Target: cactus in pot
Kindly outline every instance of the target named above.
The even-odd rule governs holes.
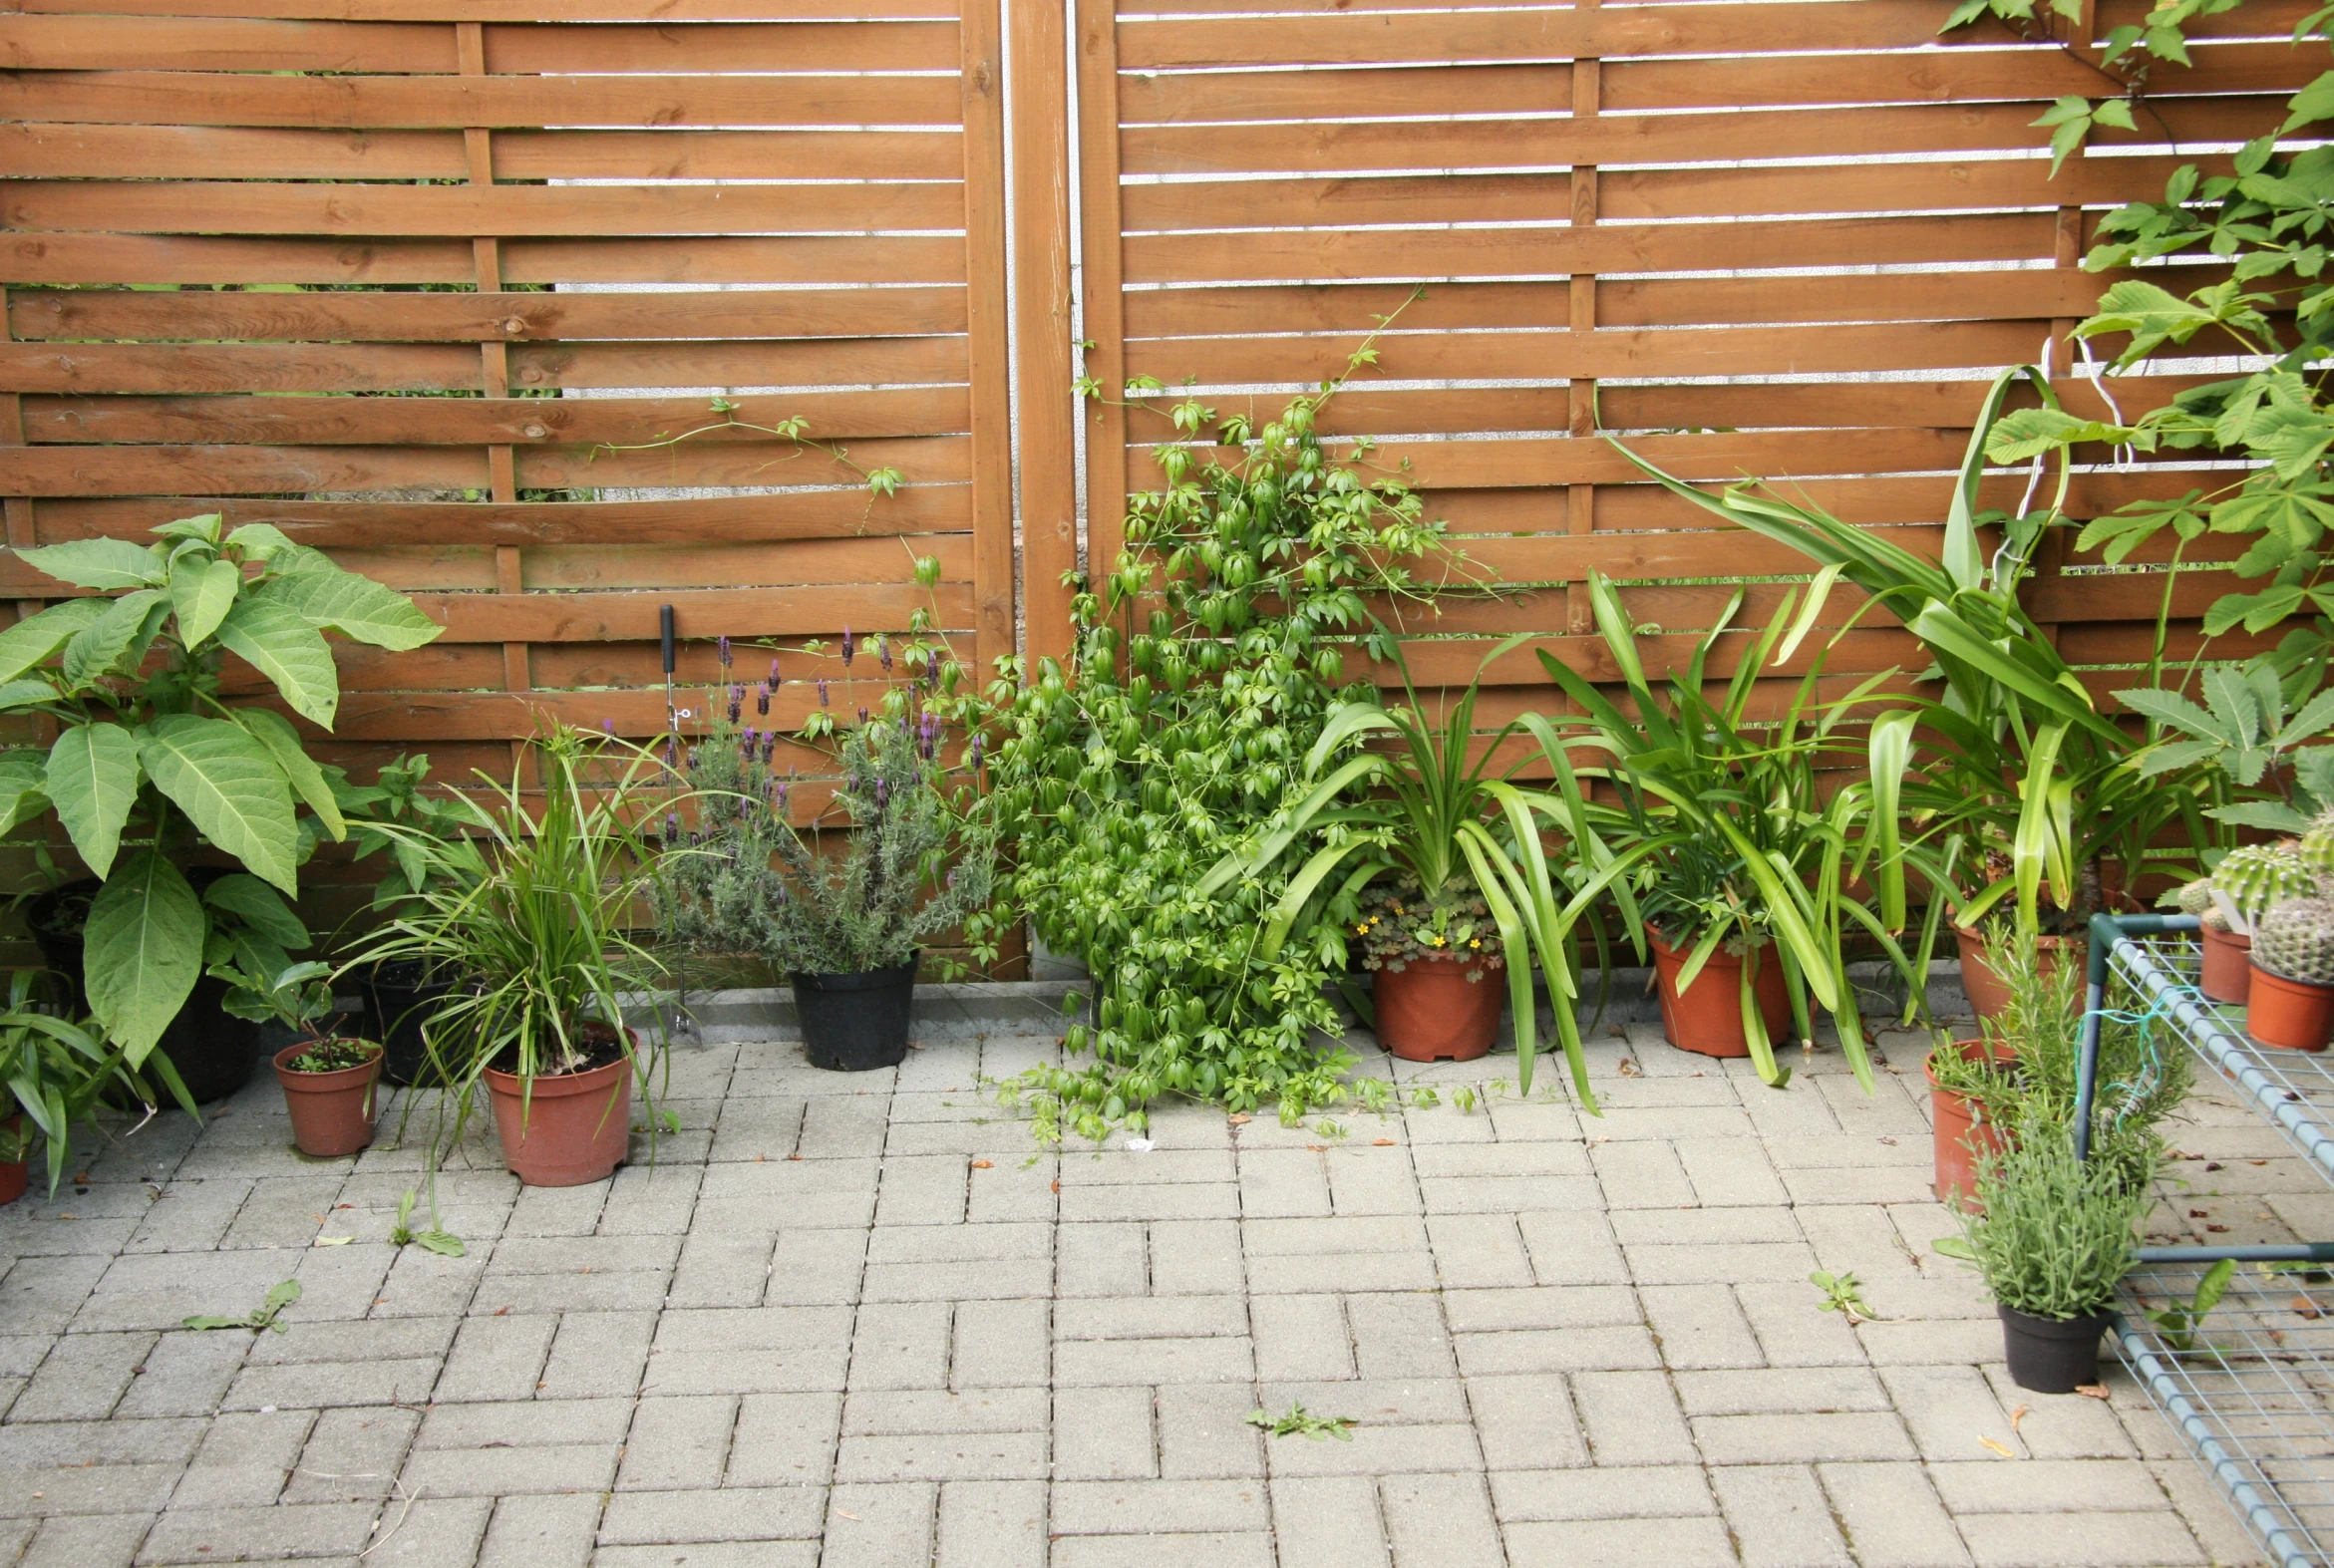
[[[2334,882],[2334,810],[2329,810],[2318,817],[2298,840],[2295,851],[2296,857],[2304,869],[2322,882]]]
[[[2334,899],[2314,896],[2282,900],[2264,911],[2255,924],[2251,954],[2252,982],[2247,1028],[2264,1045],[2311,1051],[2324,1049],[2334,1028]]]
[[[2257,922],[2272,905],[2292,900],[2315,898],[2319,891],[2318,879],[2302,862],[2296,844],[2289,842],[2241,847],[2226,855],[2210,876],[2210,899],[2233,931],[2252,936]]]

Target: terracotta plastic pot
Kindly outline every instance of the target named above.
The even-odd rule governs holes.
[[[527,1186],[572,1186],[606,1179],[626,1156],[630,1129],[631,1062],[625,1059],[577,1074],[534,1077],[529,1098],[526,1084],[518,1076],[491,1068],[484,1071],[507,1167]]]
[[[1467,980],[1468,961],[1453,955],[1409,959],[1402,971],[1379,970],[1374,978],[1373,993],[1377,1037],[1388,1054],[1410,1061],[1468,1061],[1485,1056],[1491,1049],[1507,991],[1502,971],[1479,969],[1481,980]]]
[[[355,1154],[369,1145],[373,1137],[379,1076],[382,1069],[383,1047],[369,1042],[355,1042],[369,1048],[369,1059],[360,1066],[324,1072],[296,1071],[290,1064],[313,1047],[306,1042],[278,1051],[272,1061],[286,1099],[296,1146],[305,1156],[330,1158]]]
[[[2244,1005],[2249,1001],[2251,978],[2249,955],[2252,943],[2250,936],[2229,931],[2218,930],[2208,924],[2201,927],[2201,958],[2199,990],[2207,1000]]]
[[[1996,1018],[2009,1008],[2009,989],[1984,960],[1982,932],[1957,925],[1952,928],[1960,953],[1962,984],[1975,1017],[1982,1019]],[[2071,962],[2080,967],[2088,962],[2088,938],[2081,937],[2040,936],[2032,939],[2038,946],[2038,972],[2045,977],[2053,973],[2061,962]]]
[[[29,1181],[29,1159],[0,1161],[0,1206],[12,1202],[27,1192]],[[0,1122],[0,1127],[12,1135],[21,1127],[21,1116],[17,1115]]]
[[[1983,1105],[1966,1095],[1940,1086],[1928,1059],[1923,1063],[1932,1098],[1934,1195],[1941,1201],[1979,1213],[1983,1207],[1975,1201],[1975,1165],[1983,1157],[2001,1149],[2004,1140],[1999,1126],[1985,1117]],[[2006,1044],[1994,1045],[1982,1039],[1954,1042],[1948,1049],[1965,1061],[1989,1060],[1998,1064],[2013,1060],[2016,1052]]]
[[[1997,1303],[1997,1313],[2003,1327],[2007,1367],[2014,1383],[2030,1392],[2063,1395],[2099,1383],[2098,1352],[2101,1335],[2113,1320],[2112,1312],[2071,1320],[2038,1318]]]
[[[1671,948],[1654,928],[1647,928],[1659,982],[1659,1001],[1666,1037],[1673,1046],[1715,1058],[1742,1058],[1751,1055],[1740,1001],[1741,973],[1747,958],[1720,950],[1711,955],[1682,996],[1676,982],[1689,954]],[[1792,1013],[1779,956],[1771,945],[1757,949],[1758,969],[1753,992],[1771,1042],[1786,1038]]]
[[[2246,1026],[2253,1039],[2265,1046],[2309,1052],[2324,1051],[2334,1030],[2334,988],[2287,979],[2250,962],[2250,995]]]

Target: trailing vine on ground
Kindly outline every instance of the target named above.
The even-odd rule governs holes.
[[[1025,686],[992,688],[997,744],[985,805],[1017,852],[1001,904],[972,927],[991,953],[1010,924],[1026,917],[1047,946],[1085,961],[1094,980],[1094,1022],[1068,1030],[1072,1067],[1038,1069],[1000,1088],[1003,1098],[1030,1109],[1041,1144],[1147,1127],[1146,1105],[1171,1092],[1246,1111],[1275,1101],[1285,1123],[1345,1097],[1341,1022],[1327,991],[1345,972],[1353,898],[1342,898],[1268,960],[1258,942],[1281,888],[1257,879],[1202,897],[1195,889],[1216,861],[1294,799],[1305,756],[1337,701],[1367,692],[1347,657],[1391,656],[1394,639],[1372,615],[1371,599],[1423,597],[1414,569],[1429,554],[1449,556],[1442,524],[1424,520],[1421,497],[1371,465],[1367,441],[1335,454],[1319,436],[1318,414],[1344,384],[1341,376],[1260,426],[1187,399],[1164,410],[1181,437],[1159,453],[1165,487],[1130,498],[1125,547],[1098,589],[1076,581],[1073,668],[1042,660]],[[1375,360],[1374,335],[1352,356],[1345,377]],[[1138,402],[1157,384],[1129,386]]]

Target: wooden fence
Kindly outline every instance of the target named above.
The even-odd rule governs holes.
[[[2004,365],[2048,359],[2070,408],[2105,413],[2066,336],[2109,281],[2078,267],[2104,211],[2161,193],[2172,167],[2278,126],[2285,98],[2325,65],[2323,46],[2288,42],[2303,7],[2259,0],[2195,29],[2194,70],[2161,69],[2135,133],[2112,133],[2053,179],[2036,117],[2060,95],[2112,93],[2093,40],[2148,10],[2147,0],[2104,0],[2066,48],[1990,25],[1938,40],[1947,0],[1787,1],[1499,10],[1457,0],[1079,0],[1087,332],[1097,379],[1196,377],[1210,405],[1272,412],[1285,394],[1337,371],[1376,317],[1402,308],[1376,367],[1331,405],[1325,429],[1387,438],[1377,461],[1408,471],[1481,569],[1531,592],[1407,622],[1440,638],[1411,650],[1421,681],[1466,681],[1495,636],[1522,631],[1592,678],[1612,676],[1588,621],[1583,578],[1592,567],[1623,581],[1634,617],[1669,634],[1710,627],[1732,589],[1709,579],[1806,575],[1808,564],[1648,485],[1596,433],[1619,433],[1644,457],[1697,481],[1760,476],[1931,554],[1984,385]],[[2146,658],[2164,585],[2161,571],[2089,571],[2054,537],[2032,603],[2076,663],[2110,668]],[[1092,416],[1089,502],[1098,554],[1107,561],[1126,492],[1157,483],[1154,446],[1173,433],[1155,412],[1099,407]],[[2080,517],[2207,481],[2172,463],[2083,474],[2071,510]],[[1844,678],[1923,662],[1894,622],[1867,618],[1826,667]],[[1528,646],[1500,661],[1482,712],[1494,722],[1555,697]],[[2232,583],[2219,569],[2184,577],[2174,596],[2173,652],[2193,650],[2201,608]],[[2111,389],[2130,416],[2196,380],[2197,366],[2170,359]],[[1745,616],[1760,625],[1785,587],[1754,586]],[[2015,504],[2023,481],[2004,475],[1989,499]],[[2188,559],[2231,559],[2208,539]]]
[[[543,712],[641,737],[665,729],[657,610],[675,605],[685,684],[716,679],[713,637],[803,639],[901,631],[922,606],[968,661],[1011,651],[1013,629],[1001,39],[997,0],[886,3],[437,0],[39,0],[0,20],[5,81],[6,318],[0,459],[9,545],[123,534],[198,509],[269,522],[416,596],[448,634],[410,655],[342,649],[346,700],[331,755],[359,770],[402,750],[427,750],[443,775],[505,761]],[[771,721],[795,728],[819,705],[815,676],[843,677],[834,652],[786,658]],[[59,585],[0,556],[0,593],[37,598]],[[795,419],[847,456],[741,429]],[[872,497],[852,468],[901,472],[897,496]],[[870,702],[868,660],[833,701]],[[915,586],[914,557],[941,561],[936,589]]]
[[[428,750],[446,772],[499,761],[549,712],[643,736],[663,727],[656,607],[677,606],[686,686],[714,678],[711,641],[897,631],[921,605],[983,671],[1017,642],[1040,654],[1065,646],[1063,572],[1079,564],[1070,398],[1070,186],[1080,195],[1086,368],[1108,387],[1141,373],[1263,404],[1335,370],[1373,321],[1424,285],[1328,428],[1382,437],[1483,571],[1523,592],[1449,605],[1412,661],[1423,680],[1464,680],[1493,637],[1517,630],[1600,676],[1580,583],[1592,566],[1626,580],[1633,614],[1686,645],[1745,575],[1757,618],[1806,565],[1642,484],[1600,431],[1698,480],[1761,474],[1928,549],[1985,380],[2001,365],[2048,355],[2071,407],[2100,408],[2065,341],[2105,281],[2077,266],[2104,210],[2157,192],[2177,161],[2270,128],[2322,59],[2287,42],[2297,0],[2260,0],[2198,26],[2194,70],[2163,70],[2139,121],[2051,178],[2034,118],[2056,96],[2104,92],[2096,42],[2149,0],[2103,0],[2065,48],[1989,27],[1936,39],[1951,0],[1789,0],[1521,8],[1416,0],[1015,0],[1009,125],[999,0],[23,0],[0,20],[7,340],[0,345],[0,487],[11,546],[144,529],[197,508],[270,521],[417,596],[450,633],[411,655],[343,650],[348,697],[330,755],[360,771],[400,750]],[[2034,605],[2104,688],[2146,648],[2163,581],[2053,554]],[[1086,412],[1088,560],[1109,564],[1128,487],[1150,483],[1164,419],[1103,404]],[[710,388],[756,426],[788,420],[908,481],[884,499],[816,448],[717,425]],[[2165,462],[2082,475],[2078,515],[2200,481]],[[1841,677],[1913,662],[1909,639],[1876,619],[1832,656]],[[1495,671],[1494,721],[1552,696],[1527,649]],[[801,723],[834,654],[787,657],[774,722]],[[2199,571],[2176,592],[2175,653],[2228,576]],[[2170,358],[2119,393],[2132,413],[2202,369]],[[0,554],[0,593],[33,603],[59,586]],[[910,581],[919,555],[943,564],[936,591]]]

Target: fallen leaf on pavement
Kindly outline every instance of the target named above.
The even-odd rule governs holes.
[[[2109,1391],[2102,1385],[2078,1386],[2075,1392],[2081,1396],[2104,1401],[2110,1398]]]
[[[2014,1451],[1990,1436],[1981,1436],[1978,1441],[1984,1447],[2004,1458],[2015,1459],[2016,1455]]]
[[[977,1169],[984,1169],[993,1168],[993,1162],[986,1159],[979,1159],[971,1162],[970,1168]]]
[[[2019,1431],[2023,1418],[2030,1413],[2030,1407],[2021,1403],[2009,1412],[2009,1420],[2014,1433]]]

